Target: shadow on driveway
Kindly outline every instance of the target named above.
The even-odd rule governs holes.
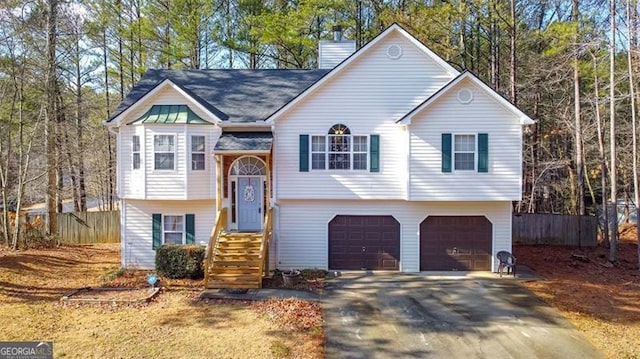
[[[423,358],[427,357],[446,358],[603,358],[576,328],[558,312],[543,302],[516,281],[509,278],[433,278],[418,274],[374,274],[362,272],[345,274],[328,281],[329,287],[323,302],[325,317],[326,358]]]

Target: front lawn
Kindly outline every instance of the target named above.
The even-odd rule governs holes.
[[[310,330],[292,329],[279,323],[254,304],[245,302],[197,301],[201,280],[192,283],[164,281],[162,293],[147,304],[114,305],[110,304],[80,305],[60,302],[60,298],[71,290],[88,286],[100,286],[106,280],[110,285],[122,283],[122,273],[117,271],[119,264],[119,244],[84,246],[66,246],[53,249],[29,250],[14,252],[0,248],[0,340],[5,341],[54,341],[54,357],[83,357],[163,358],[190,357],[241,358],[319,358],[323,357],[321,327]],[[129,287],[132,281],[125,281]]]

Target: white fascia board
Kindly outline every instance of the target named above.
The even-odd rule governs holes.
[[[169,86],[189,101],[190,104],[204,112],[216,121],[214,122],[218,124],[222,122],[222,120],[197,101],[190,96],[181,88],[170,80],[166,79],[156,86],[150,91],[143,96],[112,120],[108,122],[103,123],[108,126],[120,126],[122,121],[131,113],[137,109],[142,103],[151,98],[166,87]]]
[[[535,121],[506,99],[471,73],[469,72],[464,72],[446,85],[422,103],[408,113],[401,119],[397,122],[400,124],[411,124],[413,118],[416,114],[421,112],[428,107],[452,88],[465,79],[469,79],[502,106],[507,110],[515,114],[521,125],[530,125],[535,123]]]
[[[266,155],[271,153],[271,149],[267,150],[214,150],[213,154],[216,155],[246,155],[250,154],[257,155]]]
[[[343,61],[337,66],[331,70],[320,79],[301,93],[296,97],[267,118],[265,121],[272,124],[278,117],[308,96],[318,88],[335,76],[351,63],[360,57],[376,44],[393,32],[396,31],[405,37],[436,62],[443,67],[443,69],[455,77],[460,73],[440,57],[434,53],[418,40],[399,26],[398,24],[394,23],[368,43]]]
[[[251,122],[234,122],[224,121],[220,123],[219,124],[220,127],[226,129],[231,130],[234,128],[240,128],[244,129],[249,128],[263,129],[272,127],[272,126],[264,121],[260,120],[261,121]]]

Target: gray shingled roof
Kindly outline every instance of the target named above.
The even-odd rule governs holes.
[[[216,143],[214,151],[244,151],[251,150],[270,151],[273,137],[271,132],[224,132]]]
[[[148,71],[134,87],[111,116],[109,122],[128,108],[163,81],[169,79],[206,108],[224,121],[237,122],[254,122],[264,120],[298,95],[326,74],[330,70],[287,70],[283,69],[239,70],[232,69],[220,70],[171,70],[156,69]]]

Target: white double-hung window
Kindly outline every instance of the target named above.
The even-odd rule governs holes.
[[[135,169],[140,169],[141,165],[140,140],[140,136],[136,135],[135,135],[133,136],[132,137],[132,168]]]
[[[198,135],[196,136],[191,136],[191,164],[192,170],[205,170],[205,136]]]
[[[184,222],[184,217],[182,216],[165,215],[163,222],[163,239],[164,244],[183,244]]]
[[[476,135],[454,135],[454,170],[475,170],[476,156]]]
[[[154,135],[154,170],[175,170],[175,135]]]

